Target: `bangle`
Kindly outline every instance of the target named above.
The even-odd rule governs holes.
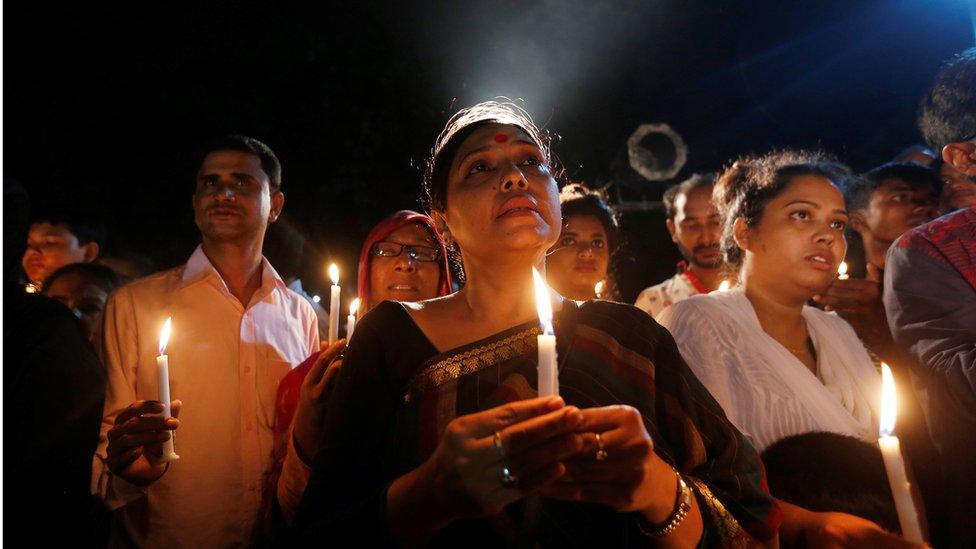
[[[677,529],[691,510],[692,490],[677,471],[675,471],[677,479],[677,487],[674,507],[669,517],[659,524],[651,524],[651,531],[647,531],[641,524],[643,520],[639,515],[637,521],[638,528],[643,535],[652,538],[659,538],[667,535]]]

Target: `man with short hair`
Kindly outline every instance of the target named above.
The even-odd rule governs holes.
[[[938,196],[939,181],[933,170],[915,163],[888,163],[873,169],[862,176],[848,176],[843,178],[843,191],[849,214],[849,226],[853,239],[861,239],[865,257],[865,278],[838,278],[821,294],[813,297],[815,302],[837,313],[850,323],[869,350],[889,362],[900,361],[890,334],[881,295],[886,252],[893,242],[908,230],[932,220],[935,215]]]
[[[53,272],[63,266],[74,263],[87,263],[95,260],[104,242],[105,234],[104,227],[88,215],[71,208],[58,211],[54,210],[35,216],[30,226],[27,241],[27,248],[22,259],[22,264],[29,283],[29,291],[39,291],[44,280]]]
[[[696,174],[666,191],[663,198],[667,216],[666,227],[684,260],[679,262],[677,274],[661,283],[642,290],[634,305],[655,317],[668,306],[691,296],[717,290],[725,277],[723,256],[719,246],[722,230],[720,216],[712,200],[714,178],[713,174]]]
[[[893,339],[914,359],[913,383],[938,453],[948,495],[945,501],[951,529],[947,537],[954,546],[976,546],[976,531],[972,523],[973,510],[976,506],[976,477],[973,466],[976,461],[976,339],[976,207],[975,194],[969,197],[969,206],[908,231],[888,251],[884,282],[884,302]],[[968,183],[976,184],[976,48],[972,48],[953,58],[940,73],[922,104],[920,127],[930,145]]]
[[[869,271],[883,272],[885,264],[885,254],[892,243],[907,230],[931,221],[936,215],[940,183],[934,171],[924,166],[912,162],[885,164],[869,171],[861,178],[849,178],[846,182],[844,193],[850,218],[849,224],[852,231],[859,236],[863,244]]]
[[[284,207],[280,164],[269,147],[250,137],[231,136],[206,149],[197,174],[192,209],[203,240],[185,265],[137,280],[118,290],[105,308],[103,355],[109,378],[101,440],[97,454],[95,488],[114,512],[113,545],[148,547],[253,546],[265,477],[271,464],[275,401],[279,381],[295,366],[318,349],[316,317],[310,306],[287,287],[262,254],[262,242],[268,224],[276,220]],[[161,418],[157,379],[160,330],[168,316],[172,318],[172,333],[165,351],[169,359],[169,376],[174,418]],[[162,443],[178,428],[175,445],[179,460],[161,464]]]
[[[23,187],[11,178],[3,177],[3,361],[4,439],[7,443],[3,467],[5,504],[3,510],[4,539],[11,545],[19,544],[15,540],[34,540],[25,543],[56,547],[98,547],[95,523],[101,518],[91,497],[92,453],[95,448],[103,405],[106,380],[105,372],[88,342],[82,336],[75,317],[62,305],[39,294],[29,295],[20,290],[21,264],[29,226],[29,200]]]

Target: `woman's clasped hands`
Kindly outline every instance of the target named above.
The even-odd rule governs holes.
[[[604,504],[619,512],[642,511],[645,518],[652,522],[664,520],[674,507],[677,474],[654,453],[653,445],[639,413],[629,405],[586,409],[566,405],[560,397],[543,397],[508,404],[477,413],[459,417],[449,423],[433,455],[415,471],[414,486],[425,486],[436,501],[433,508],[440,510],[441,526],[456,519],[488,516],[498,513],[508,504],[534,494],[555,499]]]

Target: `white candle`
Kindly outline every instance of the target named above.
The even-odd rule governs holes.
[[[347,316],[346,329],[346,336],[347,340],[351,337],[354,331],[356,322],[356,316],[360,303],[360,299],[356,298],[351,302],[349,309],[349,315]]]
[[[339,285],[339,274],[338,267],[334,264],[330,264],[328,268],[328,273],[332,283],[330,297],[329,322],[328,340],[330,345],[338,339],[338,331],[340,311],[340,297],[341,289]]]
[[[169,372],[168,357],[166,350],[171,330],[171,317],[168,317],[164,324],[160,334],[159,345],[159,354],[156,359],[157,363],[157,397],[164,407],[162,414],[164,418],[172,417],[171,408],[171,400],[169,382]],[[174,434],[170,431],[170,436],[163,444],[162,456],[158,460],[159,463],[170,462],[179,459],[174,449]]]
[[[596,298],[601,298],[605,287],[605,281],[601,280],[596,283],[594,289],[594,294]]]
[[[727,292],[730,288],[730,284],[728,280],[722,280],[718,288],[718,291],[723,292]]]
[[[553,315],[549,289],[539,272],[533,267],[533,276],[538,314],[543,333],[537,337],[538,349],[538,396],[555,396],[559,395],[556,343],[553,327]]]
[[[839,266],[837,271],[839,280],[845,280],[849,279],[848,270],[848,266],[846,262],[842,261]]]
[[[920,524],[911,491],[898,438],[893,434],[896,417],[896,397],[894,381],[889,367],[882,362],[882,396],[879,445],[881,450],[903,537],[910,542],[920,543],[924,541],[922,536]]]

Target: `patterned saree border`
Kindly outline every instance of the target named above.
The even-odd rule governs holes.
[[[707,513],[712,516],[720,541],[719,545],[724,548],[746,548],[757,547],[762,545],[747,533],[721,502],[702,481],[696,478],[692,478],[685,476],[686,480],[690,480],[700,496],[699,503],[704,503],[703,515]]]
[[[539,335],[542,330],[538,327],[532,327],[502,339],[441,360],[425,368],[414,376],[409,385],[410,392],[422,392],[439,386],[447,382],[455,380],[465,375],[476,372],[513,357],[528,350],[535,343],[532,337]]]

